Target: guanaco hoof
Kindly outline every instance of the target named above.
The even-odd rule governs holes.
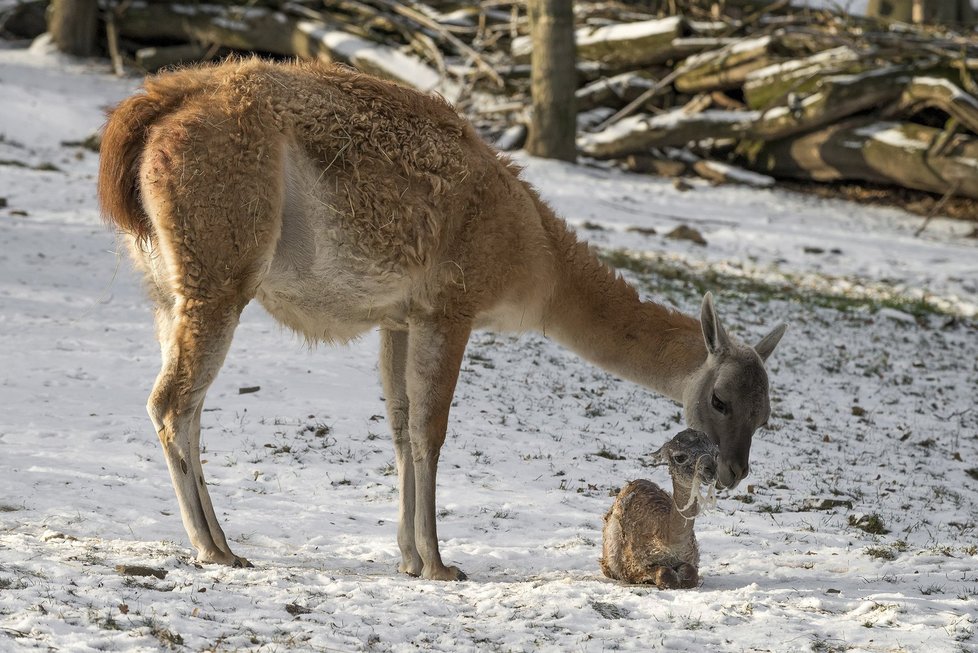
[[[692,588],[698,585],[699,552],[694,531],[694,519],[700,507],[700,487],[708,487],[711,499],[717,480],[717,459],[719,451],[704,432],[688,429],[674,437],[652,455],[655,459],[668,465],[673,484],[672,496],[650,480],[641,479],[632,481],[620,490],[612,507],[604,517],[603,550],[600,566],[606,576],[629,583],[653,584],[662,589]]]

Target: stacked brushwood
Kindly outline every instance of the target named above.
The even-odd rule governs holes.
[[[936,193],[978,198],[978,104],[973,74],[978,68],[978,41],[953,32],[852,19],[825,13],[799,13],[759,20],[749,27],[732,23],[709,24],[715,35],[703,39],[703,26],[682,18],[657,19],[578,32],[582,58],[588,60],[594,32],[604,31],[600,43],[606,54],[595,58],[619,73],[583,87],[578,93],[581,109],[615,114],[597,118],[596,125],[578,137],[581,152],[597,159],[618,159],[633,170],[675,170],[674,160],[684,161],[706,177],[770,184],[775,177],[819,181],[853,180],[899,186]],[[666,56],[669,71],[648,72]],[[722,164],[735,163],[754,172],[750,176]],[[698,53],[676,53],[693,43],[702,46]],[[631,47],[643,38],[656,45]],[[610,46],[617,38],[628,45],[619,49]]]
[[[575,1],[580,154],[590,159],[614,161],[631,170],[669,175],[696,174],[712,179],[769,185],[782,178],[818,181],[857,180],[978,199],[978,87],[971,76],[978,68],[978,43],[964,31],[876,21],[829,12],[794,9],[787,0],[729,0],[717,4],[692,0],[592,2]],[[459,105],[486,135],[504,149],[521,146],[529,111],[530,40],[525,1],[505,0],[253,0],[245,6],[225,0],[126,0],[101,6],[106,49],[119,68],[149,70],[244,51],[338,61],[428,91],[441,93]]]

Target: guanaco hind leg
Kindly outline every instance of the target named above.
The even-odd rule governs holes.
[[[282,137],[262,114],[260,103],[236,108],[233,130],[214,118],[222,109],[208,104],[187,103],[161,119],[148,130],[139,165],[139,199],[152,227],[149,243],[133,242],[151,279],[151,292],[157,304],[157,327],[162,353],[162,367],[147,404],[149,413],[161,441],[185,527],[199,561],[246,566],[247,562],[231,551],[210,499],[200,460],[200,415],[205,395],[223,363],[244,306],[254,297],[263,271],[267,269],[281,231],[284,186]]]
[[[172,315],[160,320],[158,326],[163,356],[163,365],[150,396],[147,408],[161,442],[179,504],[184,525],[199,561],[248,566],[248,562],[232,553],[215,513],[204,479],[200,458],[200,417],[205,394],[218,372],[229,347],[243,305],[234,302],[209,305],[178,300],[173,304]]]
[[[408,332],[381,329],[380,367],[388,417],[393,437],[396,465],[399,481],[400,507],[397,539],[402,558],[399,571],[419,577],[423,570],[423,563],[415,544],[415,477],[409,426],[409,405],[406,382],[406,371],[408,344]]]

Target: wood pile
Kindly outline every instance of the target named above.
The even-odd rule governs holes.
[[[973,77],[978,68],[978,41],[966,31],[877,21],[830,12],[792,8],[787,0],[727,0],[719,4],[690,0],[583,2],[575,2],[580,155],[593,159],[615,161],[631,171],[673,175],[697,174],[715,181],[732,180],[763,186],[784,178],[825,182],[843,180],[888,184],[940,194],[978,198],[978,88]],[[107,49],[119,69],[134,65],[146,71],[241,51],[339,61],[450,98],[501,148],[520,148],[528,121],[530,39],[525,3],[512,0],[253,0],[246,7],[226,0],[196,0],[192,4],[162,0],[124,0],[103,11]]]
[[[669,73],[649,76],[647,66],[622,72],[619,53],[606,79],[584,86],[578,95],[584,109],[609,107],[616,112],[579,135],[579,151],[597,159],[615,159],[638,171],[659,169],[663,160],[690,160],[690,153],[711,160],[730,163],[773,177],[825,182],[847,180],[893,185],[940,194],[978,198],[978,91],[972,75],[978,70],[978,41],[954,32],[853,19],[827,13],[798,12],[775,17],[763,17],[749,26],[722,20],[709,47],[691,54],[672,56]],[[673,17],[614,27],[637,35],[643,23],[648,34],[670,32],[672,40],[653,47],[672,53],[695,38],[692,20],[677,28]],[[633,60],[656,61],[651,52]],[[751,183],[749,175],[731,174],[740,181]],[[619,95],[618,103],[609,102],[609,95]]]

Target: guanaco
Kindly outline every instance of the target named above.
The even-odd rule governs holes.
[[[473,328],[541,332],[604,368],[683,403],[688,424],[705,431],[720,445],[720,483],[732,487],[747,474],[752,433],[769,418],[768,378],[763,364],[785,332],[780,325],[752,348],[729,337],[717,319],[711,295],[705,296],[699,320],[639,298],[638,293],[596,257],[520,177],[520,170],[481,140],[474,128],[443,99],[334,65],[239,59],[159,74],[112,110],[103,133],[98,191],[104,217],[121,232],[154,303],[162,366],[148,400],[148,411],[163,448],[189,538],[200,561],[244,566],[248,561],[232,553],[211,503],[199,459],[200,421],[205,394],[221,367],[243,308],[255,297],[276,319],[312,341],[344,342],[379,326],[381,373],[399,478],[400,510],[398,533],[402,572],[428,579],[457,580],[465,574],[443,563],[438,547],[435,502],[436,470],[464,348]]]

